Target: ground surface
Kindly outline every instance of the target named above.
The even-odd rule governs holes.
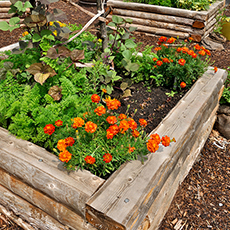
[[[194,165],[189,174],[179,188],[170,207],[161,224],[160,230],[171,229],[217,229],[226,230],[230,229],[230,188],[229,184],[230,176],[230,139],[229,142],[219,135],[219,133],[213,130],[204,147],[200,155],[198,160]],[[130,113],[136,109],[138,110],[135,118],[141,117],[147,119],[149,123],[149,131],[151,131],[170,110],[175,105],[182,95],[178,95],[172,98],[168,98],[165,93],[170,92],[163,89],[153,89],[149,92],[139,83],[132,92],[132,97],[122,100],[123,105],[131,104]],[[67,13],[68,20],[66,22],[75,23],[84,25],[92,18],[67,2],[53,3],[50,9],[57,8],[61,9]],[[225,49],[221,51],[215,51],[211,52],[211,63],[219,68],[227,69],[230,65],[230,42],[228,41],[223,44]],[[0,31],[0,47],[2,47],[17,42],[23,31],[21,28],[12,33]],[[135,33],[136,41],[142,42],[143,46],[148,45],[155,45],[158,38],[154,36],[149,36],[142,34]],[[22,229],[2,214],[0,217],[0,229]],[[96,14],[96,7],[92,6],[88,6],[80,5],[85,9]],[[95,33],[95,28],[91,26],[90,30]],[[229,7],[225,13],[230,16]]]

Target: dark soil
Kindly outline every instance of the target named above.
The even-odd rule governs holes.
[[[229,184],[230,178],[230,142],[220,136],[218,132],[213,130],[200,154],[199,158],[184,181],[180,186],[172,202],[170,207],[163,220],[159,229],[161,230],[172,229],[182,230],[183,229],[217,229],[226,230],[230,229],[230,188]],[[132,114],[136,108],[137,112],[134,117],[135,119],[144,118],[148,121],[148,126],[147,133],[154,129],[159,123],[176,104],[180,98],[184,95],[185,91],[173,97],[169,97],[164,93],[172,91],[167,89],[155,88],[147,89],[141,82],[137,85],[133,85],[132,96],[121,100],[124,110],[129,103],[130,107],[129,113]],[[57,8],[61,9],[67,13],[68,20],[64,21],[67,23],[74,23],[84,25],[92,18],[75,7],[66,2],[61,1],[51,5],[50,10]],[[227,69],[230,67],[230,41],[224,42],[224,51],[211,51],[211,60],[210,65],[217,66],[218,68]],[[11,33],[7,32],[0,32],[0,47],[2,47],[17,42],[23,31],[22,27]],[[136,42],[143,42],[142,48],[147,45],[151,46],[156,44],[158,37],[147,35],[143,33],[135,33]],[[4,215],[0,215],[0,227],[6,227],[3,229],[22,229],[11,221]],[[96,14],[97,10],[95,6],[90,6],[80,5],[85,9]],[[230,17],[229,6],[224,13]],[[88,29],[95,34],[95,27],[92,26]]]

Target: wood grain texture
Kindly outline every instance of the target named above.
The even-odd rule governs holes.
[[[162,121],[153,133],[157,132],[160,136],[167,135],[174,138],[178,141],[165,149],[161,148],[155,153],[149,155],[147,160],[142,165],[140,161],[134,161],[127,163],[110,178],[105,183],[99,191],[88,201],[86,210],[89,207],[94,210],[95,219],[98,213],[103,213],[105,217],[111,219],[127,229],[137,229],[144,219],[150,208],[178,163],[179,160],[181,166],[199,138],[199,134],[203,126],[207,121],[215,109],[218,103],[218,94],[225,80],[227,75],[226,71],[222,70],[214,74],[213,68],[210,68],[197,82],[191,89],[170,112],[166,118]],[[175,170],[177,174],[179,169]]]
[[[66,205],[75,211],[78,215],[84,216],[85,203],[88,199],[103,182],[103,180],[86,171],[79,171],[68,174],[63,168],[63,166],[54,155],[31,143],[18,139],[11,135],[4,129],[0,127],[0,167],[20,179],[27,183],[31,186],[44,193],[61,203]]]
[[[11,6],[11,2],[9,1],[0,1],[0,7],[10,7]]]
[[[4,187],[0,185],[0,204],[6,208],[12,210],[13,212],[14,213],[22,218],[32,225],[35,229],[48,230],[46,229],[59,230],[67,230],[67,228],[51,217],[46,213],[42,211],[23,199],[22,199],[18,196],[14,194],[10,191]]]
[[[194,11],[182,9],[167,7],[160,6],[147,4],[137,3],[131,2],[127,2],[112,0],[108,0],[107,2],[107,6],[109,6],[113,8],[119,8],[123,9],[140,11],[145,12],[160,13],[158,14],[172,15],[180,17],[190,18],[198,20],[204,20],[202,21],[208,20],[209,17],[222,7],[223,7],[223,1],[218,1],[212,4],[209,9],[208,11]]]
[[[20,180],[11,175],[4,170],[0,168],[0,184],[9,190],[16,195],[20,196],[21,198],[37,207],[62,224],[69,227],[74,230],[85,229],[93,230],[94,228],[90,225],[87,224],[85,220],[67,207],[58,202],[24,183]]]

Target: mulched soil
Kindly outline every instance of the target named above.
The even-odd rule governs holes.
[[[230,229],[230,188],[229,184],[230,178],[230,140],[225,139],[215,130],[213,130],[205,144],[196,162],[183,182],[179,187],[170,207],[163,220],[159,228],[160,230],[173,229],[179,230],[206,229],[217,229],[226,230]],[[147,90],[141,83],[134,86],[132,90],[132,97],[121,99],[125,109],[129,103],[130,107],[129,113],[133,113],[136,108],[137,112],[134,118],[138,119],[140,117],[145,118],[149,123],[149,132],[156,126],[167,113],[171,110],[186,91],[171,98],[167,97],[165,93],[171,91],[162,88]],[[56,3],[52,3],[50,9],[57,8],[61,9],[66,12],[68,19],[64,22],[84,25],[92,18],[75,7],[64,1],[61,1]],[[211,52],[211,58],[210,65],[217,66],[218,68],[227,69],[230,67],[230,41],[224,43],[224,50]],[[0,31],[0,47],[2,47],[17,42],[23,31],[22,27],[12,33]],[[153,36],[149,36],[144,33],[135,33],[136,41],[143,43],[142,47],[149,45],[155,45],[159,37]],[[0,229],[22,229],[11,220],[2,214],[0,214]],[[96,14],[97,10],[95,6],[90,6],[80,5],[85,9]],[[230,6],[226,8],[225,14],[230,17]],[[95,27],[92,26],[88,29],[92,32],[95,32]]]

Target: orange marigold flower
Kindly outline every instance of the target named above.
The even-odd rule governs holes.
[[[211,55],[211,53],[208,49],[204,49],[205,53],[209,56]]]
[[[71,159],[72,155],[69,151],[65,150],[61,152],[60,152],[59,156],[59,160],[63,161],[61,162],[66,162],[66,163]]]
[[[195,53],[194,52],[193,50],[189,50],[187,53],[191,56]]]
[[[129,126],[130,129],[135,130],[137,128],[137,124],[134,119],[130,118],[129,118],[128,122]]]
[[[67,137],[65,140],[66,147],[67,146],[73,146],[73,145],[75,142],[74,138],[72,137]]]
[[[177,50],[178,53],[182,51],[182,48],[180,47],[178,47]]]
[[[160,66],[164,63],[162,61],[157,61],[157,66]]]
[[[112,159],[112,155],[109,153],[105,153],[103,156],[103,160],[105,163],[109,163]]]
[[[116,99],[107,98],[105,101],[106,101],[106,104],[109,110],[114,110],[118,109],[121,105],[120,101],[119,101]]]
[[[173,43],[177,40],[176,39],[172,37],[168,39],[167,42],[168,43],[172,44]]]
[[[88,121],[85,125],[85,131],[89,133],[90,131],[90,133],[94,133],[95,132],[97,128],[97,124],[94,123],[90,121]]]
[[[217,67],[214,67],[214,72],[216,73],[218,69]]]
[[[114,135],[114,133],[113,133],[109,130],[107,130],[107,134],[106,135],[107,139],[113,139]]]
[[[147,149],[152,153],[156,152],[159,148],[159,146],[155,140],[151,139],[149,139],[147,143]]]
[[[92,164],[92,166],[95,162],[96,161],[94,157],[90,156],[86,156],[84,159],[87,164]]]
[[[22,35],[23,37],[29,34],[29,32],[27,31],[23,32]]]
[[[108,116],[106,120],[109,124],[114,124],[118,121],[117,120],[116,116]]]
[[[121,120],[126,119],[128,117],[124,114],[119,114],[118,118]]]
[[[205,56],[206,54],[207,53],[203,50],[201,50],[198,52],[201,56]]]
[[[154,48],[155,51],[159,51],[163,48],[159,47]]]
[[[168,48],[168,45],[164,44],[162,45],[167,48]]]
[[[178,62],[178,64],[182,65],[183,67],[186,62],[184,59],[183,59],[179,59]]]
[[[170,59],[170,62],[173,62],[173,59]]]
[[[114,135],[118,134],[120,130],[117,124],[113,125],[112,125],[105,131],[110,132]]]
[[[170,60],[168,58],[164,58],[161,60],[165,63],[170,63]]]
[[[187,38],[191,41],[195,40],[191,37]]]
[[[163,136],[161,141],[162,145],[166,146],[165,147],[169,146],[171,141],[170,138],[166,135],[167,136]]]
[[[100,101],[100,96],[96,94],[93,94],[91,97],[92,102],[95,103],[99,103]]]
[[[136,138],[140,135],[139,131],[135,129],[135,130],[132,131],[132,136]]]
[[[199,44],[197,44],[193,47],[197,50],[200,50],[201,48]]]
[[[133,147],[130,147],[129,145],[129,148],[128,152],[130,153],[135,152],[133,151],[137,148]]]
[[[105,110],[104,106],[100,106],[98,107],[93,111],[99,116],[101,116],[106,113],[106,108]]]
[[[74,122],[72,126],[74,128],[82,127],[84,124],[84,120],[82,118],[78,117],[77,117],[73,119]]]
[[[57,147],[59,151],[63,151],[66,150],[67,144],[66,146],[66,141],[64,139],[60,139],[59,141],[58,139]]]
[[[103,93],[107,93],[107,90],[103,88],[102,91]]]
[[[156,133],[155,134],[151,134],[150,137],[150,139],[154,140],[158,145],[160,144],[161,140],[160,136]]]
[[[154,62],[158,60],[157,58],[154,58],[152,59]]]
[[[59,127],[63,125],[63,121],[59,120],[57,120],[56,122],[55,120],[55,124],[58,128]]]
[[[52,135],[55,130],[55,126],[51,124],[47,124],[44,128],[44,133],[51,135]]]
[[[164,36],[162,36],[159,38],[159,42],[163,43],[164,42],[168,39]]]
[[[129,128],[129,124],[127,120],[121,120],[119,125],[119,129],[122,134],[124,134]]]
[[[189,50],[189,48],[187,47],[182,47],[182,51],[183,53],[187,53]]]
[[[185,88],[186,87],[186,83],[185,82],[181,82],[180,85],[181,88]]]
[[[144,119],[139,119],[140,126],[146,127],[147,125],[147,121]]]
[[[197,54],[195,53],[191,55],[193,56],[191,57],[196,58],[197,56]]]

